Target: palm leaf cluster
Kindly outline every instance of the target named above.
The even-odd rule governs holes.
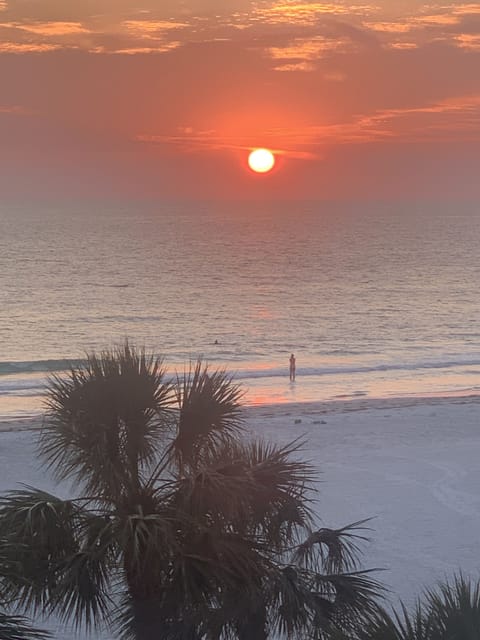
[[[48,634],[32,627],[28,624],[25,618],[4,613],[0,613],[0,638],[3,640],[43,640],[48,638]]]
[[[385,610],[377,612],[370,622],[356,635],[356,640],[478,640],[480,636],[480,582],[472,583],[461,575],[454,577],[453,581],[440,584],[438,588],[427,591],[423,600],[419,600],[411,613],[403,604],[400,611],[389,612]]]
[[[369,574],[358,570],[357,548],[364,522],[337,530],[315,528],[311,507],[314,469],[296,456],[300,443],[283,447],[246,439],[240,406],[241,392],[224,371],[211,371],[199,361],[181,375],[169,379],[160,360],[128,345],[88,357],[85,363],[74,366],[66,376],[53,376],[49,383],[46,415],[39,452],[57,479],[74,481],[78,497],[66,500],[27,486],[0,499],[0,531],[8,557],[22,569],[3,578],[4,595],[24,610],[48,612],[92,629],[112,623],[122,637],[140,640],[209,638],[263,639],[277,635],[292,638],[324,638],[339,630],[350,631],[376,611],[379,587]]]
[[[15,557],[16,545],[13,546],[3,539],[0,540],[0,640],[43,640],[47,638],[48,634],[31,626],[26,618],[12,614],[9,605],[13,604],[10,600],[7,593],[8,588],[8,584],[10,580],[20,581],[20,577],[22,570],[21,564]]]

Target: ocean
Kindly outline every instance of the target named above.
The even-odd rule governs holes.
[[[480,212],[475,204],[276,202],[127,203],[115,204],[0,205],[0,421],[33,417],[41,413],[47,372],[60,371],[90,352],[128,340],[164,357],[168,371],[183,370],[189,361],[201,357],[212,367],[225,367],[244,388],[246,404],[319,401],[480,393]],[[297,382],[289,383],[288,362],[292,351],[297,359]]]

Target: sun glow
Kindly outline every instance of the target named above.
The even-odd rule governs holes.
[[[254,172],[259,173],[267,173],[274,167],[275,163],[275,158],[272,152],[267,149],[259,148],[254,150],[249,154],[248,161],[248,165]]]

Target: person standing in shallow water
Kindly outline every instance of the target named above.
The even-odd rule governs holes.
[[[289,367],[290,375],[290,381],[295,381],[296,365],[296,360],[294,354],[292,353],[289,360],[290,364],[290,369]]]

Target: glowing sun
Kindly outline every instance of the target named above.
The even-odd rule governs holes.
[[[248,164],[251,169],[255,172],[260,173],[267,173],[274,167],[275,163],[275,158],[272,152],[267,149],[259,148],[252,151],[249,155],[248,160]]]

